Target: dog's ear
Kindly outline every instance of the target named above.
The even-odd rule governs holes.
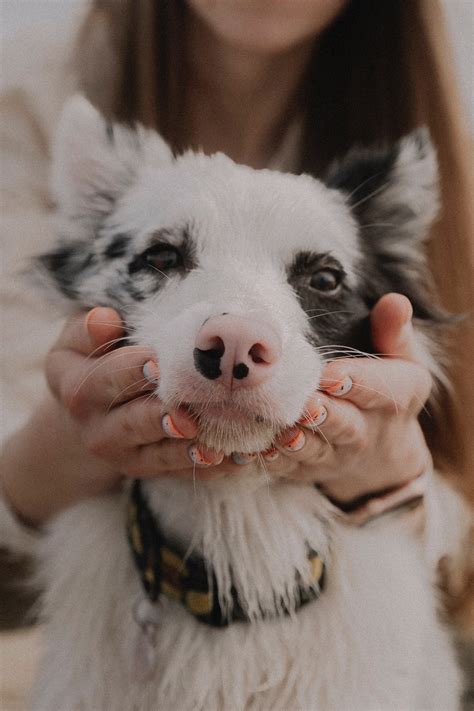
[[[138,126],[133,129],[106,121],[96,109],[82,96],[76,95],[67,102],[60,119],[52,154],[52,190],[59,214],[69,222],[75,223],[75,233],[85,237],[92,237],[97,227],[112,210],[117,201],[134,181],[140,167],[151,162],[157,164],[170,162],[172,158],[171,150],[156,133]]]
[[[404,293],[412,301],[416,317],[438,320],[441,314],[433,305],[432,287],[425,259],[424,241],[437,214],[439,205],[438,173],[436,155],[427,130],[422,127],[388,148],[355,148],[346,157],[332,165],[326,177],[327,185],[342,192],[359,224],[360,244],[364,255],[361,266],[364,271],[364,282],[369,301],[374,301],[389,290]]]
[[[33,274],[42,287],[51,288],[71,300],[80,300],[81,283],[97,266],[94,238],[125,192],[133,185],[139,171],[149,165],[159,166],[173,161],[172,151],[156,132],[137,126],[132,128],[106,121],[96,109],[82,96],[76,95],[66,103],[60,119],[52,154],[52,191],[56,206],[56,215],[59,238],[57,246],[51,251],[34,259],[32,265]],[[114,246],[115,250],[124,248],[125,236],[118,235]]]

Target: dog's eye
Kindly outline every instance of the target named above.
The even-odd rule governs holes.
[[[310,285],[315,290],[328,293],[336,291],[340,285],[342,280],[342,273],[336,270],[326,268],[318,271],[311,276]]]
[[[142,257],[146,264],[161,272],[166,272],[170,270],[178,269],[184,266],[183,258],[179,250],[174,246],[167,244],[158,244],[148,249],[142,256]]]

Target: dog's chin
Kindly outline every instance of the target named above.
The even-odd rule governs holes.
[[[261,452],[270,448],[282,428],[267,421],[258,421],[258,418],[248,419],[241,417],[237,419],[208,416],[200,416],[199,421],[199,432],[198,441],[205,446],[229,456],[232,452],[250,453]]]

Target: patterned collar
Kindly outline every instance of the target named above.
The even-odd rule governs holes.
[[[224,613],[219,603],[215,575],[209,573],[203,558],[194,554],[186,556],[169,542],[160,531],[156,518],[151,511],[141,490],[140,482],[136,479],[132,488],[128,509],[127,534],[134,561],[140,575],[143,587],[150,601],[155,603],[161,594],[180,603],[198,620],[211,626],[222,628],[234,622],[249,622],[250,618],[242,608],[235,590],[233,588],[233,608],[230,614]],[[318,598],[324,586],[325,568],[324,562],[314,550],[310,549],[307,554],[310,563],[311,579],[306,585],[298,584],[299,593],[295,606],[296,610],[312,600]],[[288,615],[290,611],[282,604],[283,614]],[[278,616],[276,611],[273,616],[265,615],[265,619]]]

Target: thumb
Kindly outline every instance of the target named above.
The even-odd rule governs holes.
[[[70,317],[66,323],[60,336],[52,350],[71,350],[87,356],[91,354],[98,355],[106,351],[113,341],[123,335],[123,323],[119,315],[113,308],[97,307],[88,312],[85,316],[81,314]]]
[[[412,322],[413,310],[410,301],[402,294],[390,293],[382,297],[376,304],[371,313],[371,332],[375,351],[383,355],[401,358],[406,360],[417,361],[417,345]]]
[[[87,313],[84,324],[86,332],[96,348],[104,347],[102,351],[107,350],[107,346],[113,346],[113,340],[123,336],[124,330],[124,324],[118,312],[111,308],[107,307],[96,307]]]

